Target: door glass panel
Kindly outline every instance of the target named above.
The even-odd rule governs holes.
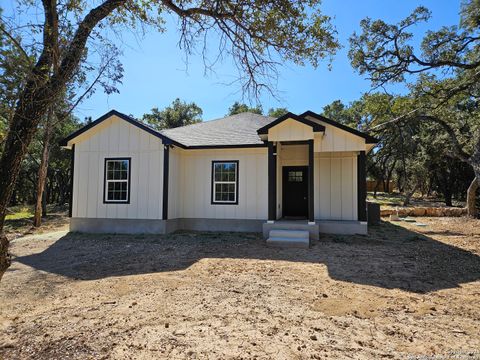
[[[288,174],[288,181],[291,182],[302,182],[303,180],[303,172],[301,171],[289,171]]]

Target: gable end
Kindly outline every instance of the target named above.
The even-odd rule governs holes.
[[[256,131],[260,135],[268,134],[268,130],[273,127],[279,124],[288,119],[292,119],[308,126],[312,127],[313,132],[324,132],[325,128],[324,126],[315,122],[304,118],[304,117],[288,112],[288,113],[278,118],[272,122],[261,128]]]
[[[180,147],[185,149],[185,146],[173,140],[151,128],[136,120],[129,116],[119,112],[115,110],[111,110],[96,120],[74,132],[65,138],[60,142],[60,146],[64,147],[68,146],[68,142],[74,139],[87,131],[91,129],[113,116],[116,116],[121,119],[143,130],[156,137],[161,139],[164,144],[172,144]]]
[[[357,136],[364,138],[367,144],[375,144],[379,142],[378,139],[370,135],[350,127],[342,124],[338,122],[327,118],[314,112],[309,110],[301,114],[300,117],[310,116],[326,123],[340,129],[348,132]]]

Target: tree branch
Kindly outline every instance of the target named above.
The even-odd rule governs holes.
[[[19,41],[18,41],[7,31],[3,25],[4,24],[0,24],[0,31],[8,37],[15,46],[18,50],[19,49],[26,61],[31,65],[33,64],[33,61],[32,60],[24,49],[21,45]]]

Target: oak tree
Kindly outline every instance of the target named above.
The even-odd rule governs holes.
[[[205,66],[213,66],[219,57],[230,56],[240,70],[238,80],[244,92],[256,94],[263,90],[272,91],[271,81],[281,62],[288,61],[301,65],[307,63],[318,66],[320,60],[332,55],[338,47],[329,17],[321,13],[320,0],[299,1],[271,0],[204,1],[200,0],[179,1],[169,0],[146,1],[124,0],[106,0],[96,4],[86,1],[58,0],[42,0],[43,23],[34,27],[37,32],[39,28],[41,46],[38,53],[34,53],[25,82],[20,91],[13,115],[8,127],[4,148],[0,160],[0,261],[0,278],[9,265],[8,250],[8,241],[3,232],[6,209],[20,170],[20,165],[36,132],[39,124],[73,78],[77,68],[89,55],[89,44],[103,32],[122,26],[133,28],[139,25],[153,26],[160,31],[164,30],[164,17],[168,14],[177,15],[179,31],[179,45],[191,56],[200,46],[203,59],[207,59],[210,40],[215,39],[218,56]],[[60,25],[63,18],[75,24],[71,32],[64,34]],[[15,27],[2,26],[1,31],[15,39]],[[16,43],[21,52],[31,57],[21,43]],[[59,18],[59,9],[67,9],[66,17]]]

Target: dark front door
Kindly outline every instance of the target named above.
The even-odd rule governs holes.
[[[283,167],[283,217],[307,217],[308,213],[308,167],[304,166],[290,166],[286,167]]]

